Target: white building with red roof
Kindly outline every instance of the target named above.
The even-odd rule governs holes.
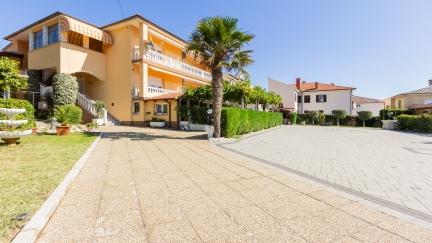
[[[353,105],[353,112],[351,112],[355,115],[360,111],[371,111],[374,117],[375,116],[379,116],[379,114],[380,110],[384,109],[384,103],[382,100],[371,98],[353,95],[352,97]]]

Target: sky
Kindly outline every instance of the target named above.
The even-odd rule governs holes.
[[[314,81],[356,87],[355,94],[375,98],[384,98],[403,92],[427,86],[427,80],[432,79],[432,1],[428,0],[264,0],[187,0],[177,1],[171,0],[157,1],[135,0],[27,0],[23,1],[2,1],[2,13],[0,17],[0,36],[3,37],[19,29],[56,11],[61,11],[96,25],[101,26],[138,13],[179,36],[187,40],[199,19],[210,16],[231,16],[239,19],[239,25],[242,30],[254,34],[255,38],[246,48],[253,50],[254,63],[247,68],[253,84],[267,87],[267,78],[269,77],[288,83],[294,83],[297,76],[307,81]],[[0,43],[1,48],[9,43],[2,39]]]

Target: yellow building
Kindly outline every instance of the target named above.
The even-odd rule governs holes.
[[[418,89],[403,93],[384,99],[385,108],[390,109],[407,109],[414,110],[417,114],[428,113],[432,113],[432,80],[428,80],[428,86]]]
[[[95,99],[104,101],[109,114],[123,124],[141,125],[153,118],[164,119],[168,125],[177,126],[178,122],[177,110],[178,98],[187,87],[194,87],[210,83],[211,75],[206,67],[202,66],[199,61],[185,52],[187,42],[161,27],[139,15],[135,15],[101,27],[96,26],[60,12],[56,12],[5,37],[10,43],[3,51],[18,53],[24,55],[24,62],[29,70],[41,70],[42,76],[42,82],[54,73],[67,73],[77,77],[81,100],[91,104]]]

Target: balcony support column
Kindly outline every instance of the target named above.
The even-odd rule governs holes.
[[[141,85],[140,94],[141,97],[148,97],[148,64],[143,62],[140,62],[140,81]]]
[[[148,36],[148,25],[143,23],[140,23],[139,28],[139,53],[141,57],[143,56],[147,49],[147,44],[149,39]]]
[[[42,28],[42,42],[43,46],[47,46],[48,44],[48,27],[44,25]]]
[[[29,33],[29,51],[32,51],[34,48],[34,32],[30,30]]]

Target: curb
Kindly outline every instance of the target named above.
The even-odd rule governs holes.
[[[29,222],[27,222],[23,229],[18,233],[12,241],[12,243],[31,242],[35,242],[39,234],[46,225],[62,199],[70,185],[74,180],[81,170],[87,161],[91,153],[93,152],[103,133],[100,133],[99,135],[87,150],[75,164],[63,180],[56,188],[47,199],[39,209],[38,209]]]

